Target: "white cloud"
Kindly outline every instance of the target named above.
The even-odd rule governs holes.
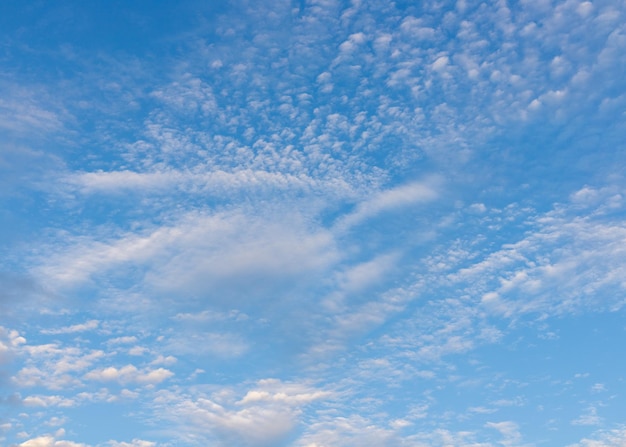
[[[622,261],[626,252],[624,248],[625,232],[619,222],[610,216],[613,210],[623,207],[620,200],[616,199],[615,191],[600,191],[584,188],[572,196],[572,202],[559,205],[552,211],[532,219],[532,231],[519,241],[507,244],[448,276],[449,280],[464,286],[467,293],[480,296],[487,310],[509,317],[529,313],[565,314],[583,309],[608,310],[619,309],[623,302],[618,295],[607,294],[615,299],[599,299],[607,289],[623,289],[621,278],[626,272],[626,266]],[[517,299],[523,295],[524,300]]]
[[[50,99],[45,91],[29,91],[22,86],[18,85],[6,86],[4,81],[0,87],[4,93],[4,97],[0,102],[0,128],[4,131],[11,131],[19,134],[28,135],[39,134],[44,135],[52,133],[63,128],[64,121],[69,117],[61,111],[55,109],[53,102],[45,103],[46,99]],[[44,101],[35,99],[39,96]]]
[[[154,442],[138,439],[134,439],[130,442],[126,442],[110,441],[106,444],[111,447],[155,447],[158,445]]]
[[[415,182],[380,192],[369,199],[357,205],[356,210],[351,214],[340,220],[338,226],[340,229],[349,228],[362,222],[362,221],[382,213],[399,209],[413,205],[432,201],[438,197],[438,193],[434,184],[432,184],[437,182]]]
[[[82,384],[76,374],[88,368],[106,355],[102,350],[90,350],[75,346],[65,347],[56,343],[41,345],[24,345],[20,350],[25,356],[25,362],[21,369],[12,378],[13,383],[21,387],[27,387],[42,386],[51,390],[60,390]]]
[[[26,343],[26,339],[20,335],[18,331],[6,329],[5,327],[0,326],[0,367],[10,362],[12,358],[18,351],[22,345]]]
[[[593,438],[587,438],[583,439],[578,443],[569,445],[568,447],[623,447],[626,443],[626,429],[621,427],[610,430],[602,430],[595,433],[594,434]]]
[[[77,240],[73,246],[63,248],[57,255],[42,261],[39,271],[59,287],[69,287],[106,275],[124,274],[126,265],[144,266],[147,270],[141,286],[146,292],[164,294],[175,292],[186,294],[204,293],[208,290],[214,290],[212,299],[231,306],[241,297],[250,296],[245,302],[250,302],[258,294],[299,281],[304,284],[312,281],[339,257],[332,235],[326,231],[307,228],[298,216],[286,215],[270,219],[235,212],[210,215],[188,213],[174,225],[161,227],[141,235],[130,233],[108,242]]]
[[[55,442],[53,436],[42,436],[44,437],[39,437],[28,440],[20,444],[20,447],[53,447]]]
[[[42,407],[49,407],[53,406],[64,407],[73,407],[78,403],[73,399],[71,399],[56,395],[52,396],[28,396],[24,398],[22,402],[25,406]]]
[[[300,438],[296,444],[299,447],[324,447],[328,446],[339,447],[357,446],[368,447],[390,447],[401,445],[402,442],[393,429],[382,427],[363,417],[354,415],[349,417],[327,417],[321,421],[310,425],[304,435]]]
[[[162,364],[167,366],[168,365],[172,365],[176,363],[177,362],[177,358],[173,356],[166,356],[160,355],[149,364],[154,365]]]
[[[244,169],[231,172],[221,170],[204,172],[208,167],[198,166],[197,172],[179,171],[174,170],[150,172],[119,171],[103,172],[90,172],[78,174],[71,174],[64,178],[62,182],[84,194],[103,193],[120,193],[129,191],[172,194],[173,188],[188,193],[196,193],[218,195],[225,195],[242,189],[251,188],[263,190],[268,189],[301,189],[331,187],[312,179],[304,174],[294,175],[257,170]]]
[[[67,423],[68,419],[69,418],[64,417],[58,418],[60,417],[52,416],[46,423],[47,427],[48,426],[54,427],[61,426]]]
[[[171,318],[176,321],[189,322],[212,322],[233,320],[236,321],[245,321],[249,319],[249,316],[236,310],[232,310],[228,312],[220,312],[212,310],[204,310],[200,312],[190,313],[180,313]]]
[[[142,346],[132,346],[128,351],[129,355],[136,356],[141,356],[148,352],[149,352],[149,348]]]
[[[348,292],[356,292],[365,289],[381,280],[394,267],[398,257],[396,254],[384,254],[370,261],[352,266],[346,271],[341,274],[339,281],[341,290]]]
[[[595,406],[590,406],[586,409],[585,413],[580,416],[571,422],[572,425],[593,426],[597,426],[601,424],[603,420],[597,413],[597,410]]]
[[[258,382],[256,387],[250,390],[240,399],[236,400],[233,391],[227,389],[215,394],[212,398],[205,396],[198,396],[192,399],[187,396],[176,395],[168,391],[159,391],[157,399],[159,406],[159,416],[175,423],[178,430],[193,436],[193,443],[204,442],[212,442],[218,445],[239,445],[251,447],[277,445],[284,441],[294,428],[304,407],[316,401],[331,398],[333,394],[305,384],[287,383],[274,379],[266,379]]]
[[[19,447],[88,447],[88,445],[86,444],[63,440],[57,440],[58,435],[63,436],[65,431],[61,428],[56,436],[47,435],[30,439],[20,444],[19,443]]]
[[[84,379],[106,382],[116,381],[122,384],[134,383],[139,384],[147,384],[151,385],[160,383],[169,378],[175,375],[173,372],[163,368],[140,370],[133,365],[127,365],[121,368],[109,367],[91,371],[84,375]]]
[[[40,332],[46,334],[67,334],[81,332],[90,331],[98,328],[100,323],[98,320],[90,320],[86,322],[79,324],[69,326],[56,329],[45,329]]]
[[[290,406],[301,406],[315,401],[329,398],[333,395],[330,391],[318,390],[306,385],[295,383],[285,383],[276,379],[264,379],[257,382],[258,388],[247,392],[241,400],[236,403],[239,405],[245,405],[269,403]]]
[[[488,422],[485,427],[491,428],[497,430],[501,434],[503,438],[500,442],[500,445],[507,447],[522,446],[521,441],[522,437],[519,431],[519,427],[517,423],[510,421],[505,421],[501,422]],[[525,444],[523,445],[529,446],[529,444]]]
[[[379,294],[375,294],[375,298],[360,304],[354,304],[340,309],[334,305],[328,306],[331,324],[327,327],[320,327],[309,350],[303,356],[304,360],[316,362],[346,348],[346,342],[354,337],[368,332],[380,326],[391,316],[398,313],[404,309],[407,303],[416,298],[415,290],[397,289],[391,289]]]
[[[106,344],[129,344],[136,343],[137,341],[137,337],[135,336],[121,336],[123,337],[118,337],[111,339],[107,340]]]
[[[446,56],[442,56],[438,58],[431,65],[433,70],[438,71],[442,71],[446,69],[446,68],[449,63],[449,58]]]

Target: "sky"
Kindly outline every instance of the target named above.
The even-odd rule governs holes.
[[[626,443],[626,4],[625,0],[432,0],[344,0],[16,1],[0,1],[0,445],[12,447],[541,447],[623,447]]]

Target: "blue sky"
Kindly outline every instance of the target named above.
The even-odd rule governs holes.
[[[620,0],[450,1],[414,2],[316,0],[132,2],[2,1],[0,16],[0,444],[15,447],[224,447],[623,446],[626,441],[626,202],[626,3]]]

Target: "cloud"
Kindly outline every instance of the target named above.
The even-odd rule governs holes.
[[[25,406],[40,407],[50,407],[54,406],[63,407],[73,407],[78,403],[73,399],[71,399],[56,395],[53,396],[28,396],[24,398],[22,402]]]
[[[310,425],[304,435],[300,438],[296,444],[299,447],[309,447],[328,446],[345,447],[358,445],[364,447],[390,447],[401,445],[400,437],[395,432],[395,430],[377,425],[372,421],[360,416],[355,415],[348,417],[338,417],[334,418],[328,417],[321,421]]]
[[[40,332],[46,334],[68,334],[89,331],[93,330],[98,328],[101,322],[97,320],[89,320],[89,321],[79,324],[69,326],[56,329],[45,329]]]
[[[239,445],[249,447],[256,447],[276,445],[282,445],[295,427],[304,407],[317,401],[332,398],[332,392],[317,389],[307,384],[287,383],[274,379],[265,379],[260,381],[240,399],[236,399],[232,390],[227,389],[215,394],[213,398],[201,395],[194,398],[175,394],[169,391],[160,391],[156,400],[158,407],[158,417],[174,422],[177,432],[181,430],[191,436],[189,442],[214,442],[218,445]]]
[[[586,412],[571,422],[572,425],[593,426],[600,426],[603,420],[600,416],[598,416],[596,407],[590,405],[586,410]]]
[[[521,441],[522,437],[519,431],[519,427],[517,423],[510,421],[505,421],[501,422],[487,422],[486,427],[494,429],[498,431],[503,437],[499,444],[506,447],[511,446],[522,446]],[[524,444],[527,446],[530,444]]]
[[[109,441],[107,445],[111,447],[156,447],[157,444],[154,442],[143,440],[138,439],[134,439],[130,442]]]
[[[604,293],[609,290],[620,290],[624,287],[620,279],[626,268],[623,262],[625,233],[614,213],[624,206],[620,195],[613,191],[592,191],[587,187],[572,196],[572,201],[556,205],[554,209],[544,214],[534,214],[530,211],[529,229],[525,237],[503,244],[501,248],[482,255],[447,276],[447,280],[456,285],[472,296],[480,298],[485,309],[508,318],[515,318],[523,314],[546,315],[559,315],[587,310],[617,310],[624,304],[619,294]],[[448,262],[455,258],[449,255]]]
[[[152,385],[160,383],[169,378],[175,375],[173,372],[164,368],[159,368],[150,370],[148,369],[140,370],[133,365],[127,365],[121,368],[111,367],[89,371],[84,377],[84,379],[105,382],[110,382],[114,381],[123,384],[127,384],[131,383],[143,385]]]
[[[190,323],[209,322],[215,322],[232,320],[237,321],[245,321],[249,319],[249,316],[236,310],[232,310],[228,312],[221,312],[210,310],[202,310],[204,311],[193,313],[180,313],[175,315],[172,319],[178,321]]]
[[[575,444],[568,445],[568,447],[622,447],[626,442],[626,429],[619,427],[611,430],[602,430],[595,432],[592,438],[585,438]]]
[[[90,447],[88,444],[80,443],[59,439],[65,437],[65,431],[62,427],[53,435],[45,435],[30,439],[19,444],[18,447]],[[115,441],[111,440],[103,444],[109,447],[155,447],[157,444],[153,442],[139,439],[134,439],[129,442]]]
[[[26,343],[26,339],[20,335],[18,331],[14,330],[10,330],[0,326],[0,367],[4,364],[9,361],[10,356],[18,350],[22,345]]]
[[[107,301],[101,304],[110,308],[118,305],[120,310],[126,309],[131,301],[162,314],[185,310],[189,304],[200,305],[198,316],[203,311],[227,312],[235,308],[243,315],[253,309],[270,314],[281,308],[286,313],[293,302],[288,300],[289,295],[311,293],[306,290],[318,285],[341,258],[333,233],[310,223],[307,219],[280,206],[276,216],[260,215],[242,210],[210,214],[189,212],[171,224],[138,233],[129,232],[107,241],[101,241],[79,237],[62,247],[57,247],[55,255],[40,259],[37,271],[50,287],[68,291],[99,284],[122,284],[117,292],[107,287],[111,294],[120,294],[120,302]],[[129,269],[137,274],[130,290],[123,285],[127,282]],[[129,300],[128,293],[140,295],[138,300]],[[272,297],[272,306],[266,306],[268,297]],[[173,295],[180,297],[172,302]]]
[[[85,348],[73,346],[67,347],[57,343],[50,343],[41,345],[25,344],[20,348],[20,352],[24,357],[24,362],[18,372],[12,378],[12,382],[19,387],[29,387],[42,386],[51,390],[59,390],[73,387],[82,384],[76,374],[88,368],[96,362],[105,357],[105,352],[101,350],[90,350]]]
[[[69,249],[69,255],[60,254],[51,262],[47,262],[40,267],[40,272],[56,282],[70,285],[74,283],[87,280],[90,276],[127,263],[152,263],[159,271],[150,276],[155,285],[171,288],[177,284],[192,283],[204,276],[208,279],[237,276],[241,273],[254,271],[273,276],[288,275],[323,267],[336,257],[331,236],[324,232],[309,233],[296,216],[286,216],[287,220],[280,222],[234,212],[209,215],[190,213],[184,216],[173,226],[164,226],[142,235],[130,233],[108,243],[96,241],[81,241]]]
[[[47,435],[34,438],[28,440],[18,445],[18,447],[88,447],[88,445],[86,444],[63,440],[56,440],[57,436],[64,436],[64,430],[60,429],[56,436]]]
[[[391,289],[379,294],[373,299],[359,305],[347,306],[339,313],[334,305],[329,307],[329,310],[331,325],[320,327],[309,350],[304,354],[303,358],[315,362],[334,354],[344,349],[349,341],[357,336],[365,334],[381,326],[392,316],[404,310],[408,302],[415,298],[413,290]]]
[[[55,110],[55,105],[50,101],[47,105],[45,100],[50,100],[50,95],[40,89],[33,91],[16,84],[10,85],[2,81],[0,88],[5,94],[0,103],[0,130],[17,134],[21,136],[50,134],[63,128],[64,122],[68,117],[66,112],[62,110]]]
[[[138,339],[137,338],[136,336],[121,336],[123,337],[118,337],[111,339],[107,340],[106,344],[132,344],[136,343]]]
[[[176,363],[178,361],[176,357],[172,356],[166,356],[160,355],[149,364],[153,365],[157,365],[159,364],[168,365],[172,365]]]
[[[432,201],[438,197],[438,193],[433,182],[417,182],[407,184],[377,193],[371,198],[358,204],[355,211],[340,220],[337,226],[341,229],[346,229],[356,225],[369,218],[385,212],[389,212],[418,204]]]
[[[399,257],[395,254],[384,254],[372,260],[349,267],[346,271],[341,273],[339,280],[341,290],[348,293],[353,292],[357,292],[369,288],[384,278],[395,265]]]
[[[63,178],[61,182],[84,194],[102,193],[117,194],[125,192],[152,193],[172,195],[176,191],[199,194],[210,194],[216,196],[224,196],[245,189],[268,191],[301,189],[302,190],[331,187],[310,178],[304,174],[296,175],[259,170],[243,169],[230,172],[223,170],[210,171],[210,167],[199,165],[194,172],[173,170],[150,172],[121,171],[73,173]]]
[[[244,396],[237,404],[242,405],[261,404],[265,403],[289,406],[301,406],[319,400],[327,399],[332,397],[333,393],[329,391],[319,390],[303,384],[295,383],[285,383],[276,379],[264,379],[257,382],[257,389],[249,391]]]
[[[44,437],[39,437],[28,440],[20,444],[20,447],[53,447],[55,442],[53,436],[42,436]]]

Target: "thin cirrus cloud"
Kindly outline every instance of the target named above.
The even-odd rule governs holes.
[[[356,205],[355,211],[342,218],[336,226],[340,230],[347,229],[379,214],[399,210],[409,206],[432,201],[438,197],[437,189],[428,182],[415,182],[380,192]]]
[[[46,329],[42,330],[42,333],[47,334],[68,334],[88,331],[92,330],[97,329],[100,323],[98,320],[90,320],[86,322],[56,329]]]
[[[60,286],[77,284],[88,280],[99,272],[115,269],[127,264],[150,265],[154,273],[148,273],[146,280],[149,285],[168,289],[188,286],[193,288],[197,282],[207,281],[216,282],[221,279],[256,271],[278,276],[288,276],[322,268],[336,259],[337,255],[331,235],[322,231],[311,233],[297,219],[289,226],[281,222],[246,216],[241,212],[210,215],[190,213],[173,226],[158,228],[141,236],[134,233],[106,242],[78,239],[77,243],[64,248],[51,262],[44,261],[39,267],[41,273]]]

